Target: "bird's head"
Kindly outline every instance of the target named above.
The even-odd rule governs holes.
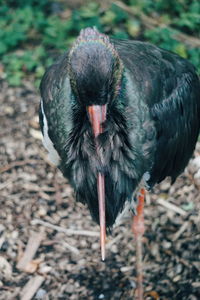
[[[119,93],[121,82],[123,66],[118,54],[113,45],[110,41],[108,36],[105,35],[92,28],[88,28],[81,30],[80,34],[73,45],[69,53],[68,66],[69,73],[72,89],[80,105],[88,106],[93,105],[104,105],[110,103],[117,95]]]
[[[86,109],[93,132],[95,138],[104,131],[102,125],[106,120],[108,108],[117,98],[117,97],[120,92],[123,70],[123,65],[117,52],[107,36],[98,32],[96,29],[90,28],[82,29],[80,33],[69,53],[68,60],[68,72],[73,93],[76,101],[79,106]],[[97,184],[99,203],[99,213],[101,232],[102,258],[104,257],[105,229],[105,198],[104,175],[98,172],[97,177]],[[96,149],[98,149],[98,143],[96,138]]]
[[[96,28],[88,28],[81,30],[80,34],[73,45],[69,53],[68,60],[68,74],[69,72],[71,86],[77,102],[80,106],[86,108],[93,130],[95,137],[101,133],[100,124],[104,122],[106,119],[107,106],[111,104],[117,97],[120,91],[123,71],[123,64],[113,44],[110,42],[109,37],[101,33]]]

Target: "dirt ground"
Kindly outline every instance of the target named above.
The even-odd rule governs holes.
[[[29,83],[25,83],[22,88],[9,88],[5,82],[0,82],[0,107],[0,202],[1,206],[0,215],[0,300],[13,299],[66,299],[73,300],[92,299],[97,300],[134,299],[134,291],[136,283],[135,270],[135,247],[133,235],[131,229],[131,215],[121,225],[114,229],[112,235],[108,238],[106,263],[101,262],[99,247],[98,226],[92,221],[87,208],[80,204],[75,202],[72,190],[60,173],[47,163],[45,150],[42,145],[37,116],[39,97],[38,91]],[[147,195],[145,210],[146,233],[144,239],[145,299],[163,299],[199,300],[200,296],[200,173],[200,146],[198,143],[194,156],[184,174],[179,177],[173,186],[166,180],[155,188],[154,192]]]

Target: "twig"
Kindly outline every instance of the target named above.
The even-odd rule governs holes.
[[[51,163],[49,159],[48,161],[48,155],[46,150],[46,152],[44,151],[39,150],[38,152],[40,157],[44,160],[44,162],[52,168],[57,170],[56,166],[52,163]]]
[[[120,270],[120,271],[126,273],[124,272],[128,272],[133,270],[136,268],[133,266],[123,266],[125,267],[121,267]]]
[[[54,187],[43,186],[41,187],[37,185],[39,184],[30,183],[30,182],[28,183],[24,183],[22,187],[24,189],[30,191],[43,191],[50,192],[54,192],[56,191]]]
[[[32,233],[28,241],[25,251],[23,255],[19,261],[17,265],[17,268],[25,271],[29,272],[30,263],[35,255],[41,243],[41,242],[44,238],[44,232],[34,233],[36,232]]]
[[[171,210],[183,216],[187,215],[187,212],[182,209],[174,204],[171,203],[162,198],[158,198],[157,201],[158,203],[166,208]]]
[[[168,249],[164,249],[164,251],[166,254],[171,256],[176,259],[185,266],[190,269],[191,269],[192,266],[196,267],[195,266],[193,263],[194,262],[189,261],[191,262],[186,261],[185,259],[180,257],[170,250]]]
[[[12,185],[14,180],[17,180],[17,178],[16,178],[13,180],[8,181],[1,184],[0,185],[0,190],[4,190],[2,189],[7,188],[11,185]]]
[[[40,160],[29,159],[25,160],[19,161],[14,161],[0,168],[0,173],[6,172],[7,171],[13,168],[23,166],[29,164],[39,164],[37,163],[42,161]]]
[[[62,245],[66,248],[73,253],[77,255],[79,255],[80,252],[76,247],[72,246],[66,242],[62,241]]]
[[[125,11],[129,14],[140,19],[143,23],[143,24],[146,28],[153,29],[157,27],[167,28],[173,30],[174,30],[172,27],[166,24],[161,23],[157,20],[148,16],[141,12],[141,10],[140,10],[135,7],[134,6],[134,10],[132,7],[128,6],[121,1],[116,1],[113,3]],[[193,47],[200,47],[200,39],[196,38],[197,37],[192,37],[186,34],[179,32],[177,32],[174,36],[177,40],[186,44]]]
[[[20,300],[28,300],[32,299],[32,298],[42,284],[44,280],[44,277],[39,275],[35,275],[37,276],[32,277],[27,283],[24,287],[21,292],[21,295]]]
[[[178,231],[176,232],[172,238],[172,241],[176,241],[178,238],[179,240],[179,238],[184,231],[188,228],[189,222],[187,221],[188,222],[184,222]]]
[[[45,246],[50,246],[55,244],[59,244],[60,246],[60,244],[69,250],[73,253],[77,254],[76,255],[80,254],[80,252],[77,247],[72,246],[66,242],[62,240],[54,239],[56,240],[49,240],[43,241],[42,245]]]
[[[122,238],[122,234],[118,234],[115,238],[111,240],[107,243],[106,242],[106,247],[107,249],[111,247],[111,246],[117,242]]]
[[[48,194],[42,191],[39,191],[39,196],[42,198],[46,200],[50,200],[51,198]]]
[[[78,230],[68,229],[55,225],[52,224],[48,222],[43,221],[38,219],[35,219],[31,221],[32,226],[33,225],[41,225],[45,227],[50,228],[57,231],[62,232],[68,235],[80,235],[94,237],[99,237],[99,232],[83,230]]]

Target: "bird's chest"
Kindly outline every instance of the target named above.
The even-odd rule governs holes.
[[[85,130],[80,135],[71,137],[67,146],[62,170],[65,176],[68,177],[76,192],[79,192],[85,189],[96,195],[97,177],[98,171],[105,175],[106,193],[113,197],[115,193],[119,193],[124,196],[124,195],[131,194],[134,188],[135,184],[139,182],[143,173],[143,171],[138,164],[139,160],[131,145],[128,135],[124,132],[117,131],[113,130],[112,132],[107,131],[99,136],[96,142],[90,130]]]
[[[132,132],[130,133],[121,126],[113,126],[104,129],[106,130],[95,140],[91,130],[87,128],[77,128],[69,137],[65,149],[62,156],[61,169],[65,177],[68,178],[75,191],[77,200],[87,204],[94,218],[98,223],[98,206],[97,183],[97,178],[99,171],[105,176],[105,193],[107,220],[108,226],[112,226],[116,218],[123,208],[127,200],[131,200],[134,191],[141,180],[142,176],[146,170],[146,166],[143,155],[143,151],[138,139],[135,147],[131,140]]]

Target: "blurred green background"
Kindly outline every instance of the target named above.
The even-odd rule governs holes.
[[[153,0],[99,1],[63,0],[20,0],[16,1],[12,0],[0,0],[0,78],[7,80],[10,85],[16,86],[21,85],[24,79],[32,80],[37,87],[47,65],[49,65],[54,61],[57,55],[68,49],[68,48],[77,36],[82,28],[89,26],[96,26],[99,30],[116,38],[133,39],[138,39],[151,42],[159,46],[177,53],[182,56],[190,60],[197,68],[200,74],[200,0]]]

